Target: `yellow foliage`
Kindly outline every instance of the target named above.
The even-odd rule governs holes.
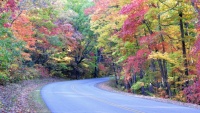
[[[177,62],[173,59],[170,58],[168,53],[164,52],[166,53],[154,52],[153,52],[149,55],[148,59],[163,59],[169,62],[169,63],[176,64]]]
[[[89,67],[89,65],[85,63],[82,64],[82,65],[87,68]]]
[[[57,61],[58,62],[63,62],[70,63],[70,61],[74,58],[70,57],[66,57],[62,58],[52,58],[52,59]]]
[[[18,69],[19,65],[17,64],[11,64],[11,65],[10,69],[11,68],[14,70]]]

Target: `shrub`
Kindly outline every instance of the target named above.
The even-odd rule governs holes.
[[[41,65],[37,65],[35,66],[37,70],[38,71],[40,76],[43,77],[49,77],[49,73],[48,69],[44,67]]]
[[[0,72],[0,85],[5,85],[9,80],[8,76],[7,76],[6,72]]]
[[[138,91],[143,85],[144,87],[144,83],[142,82],[138,82],[140,81],[136,82],[136,83],[132,85],[131,89],[135,91]]]
[[[195,82],[190,86],[184,89],[184,93],[186,97],[187,102],[191,103],[198,104],[200,105],[200,80],[199,80]]]
[[[30,68],[25,68],[24,80],[25,79],[31,79],[40,77],[40,74],[38,70],[32,67]]]
[[[21,81],[21,80],[25,80],[32,79],[40,77],[40,74],[38,70],[32,67],[28,67],[24,68],[19,68],[18,70],[12,71],[9,77],[10,81],[11,82],[15,83]]]
[[[52,71],[50,72],[51,76],[55,77],[59,77],[63,78],[67,76],[63,74],[62,71]]]

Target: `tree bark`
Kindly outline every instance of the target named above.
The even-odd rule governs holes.
[[[170,89],[171,89],[169,84],[168,83],[168,75],[167,68],[167,64],[166,60],[162,59],[164,60],[157,61],[159,62],[159,66],[161,70],[159,71],[163,71],[160,73],[162,73],[163,83],[165,84],[163,84],[166,89],[168,89],[165,91],[169,93],[167,93],[170,97]],[[158,14],[158,21],[159,31],[162,31],[161,22],[161,16],[162,15]],[[166,51],[164,44],[162,44],[162,52],[165,53]],[[164,36],[161,34],[160,36],[161,42],[164,42]],[[159,5],[158,3],[158,8],[160,8]]]
[[[114,62],[112,66],[113,66],[113,68],[115,79],[116,87],[118,84],[118,80],[116,71]]]
[[[186,58],[187,54],[186,49],[185,39],[185,35],[184,26],[183,20],[182,17],[183,19],[183,14],[181,10],[179,13],[180,20],[179,25],[180,23],[180,29],[182,41],[181,40],[182,44],[182,51],[184,60],[185,74],[186,75],[188,76],[189,74],[188,67],[187,56]]]

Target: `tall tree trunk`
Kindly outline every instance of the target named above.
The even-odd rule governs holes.
[[[79,80],[80,78],[80,73],[77,69],[76,71],[76,79]]]
[[[78,57],[76,55],[75,60],[75,62],[76,64],[74,69],[75,71],[77,81],[79,78],[78,72],[78,68],[79,62],[78,61]]]
[[[166,91],[169,96],[171,95],[171,90],[169,89],[171,89],[169,84],[168,83],[168,77],[167,68],[167,64],[166,60],[163,59],[163,60],[157,62],[161,62],[158,64],[163,66],[158,66],[163,69],[161,69],[163,77],[164,86],[167,90]],[[158,21],[159,31],[162,31],[161,22],[161,17],[159,16],[161,16],[159,13],[158,17]],[[162,44],[162,50],[164,54],[166,52],[164,44]],[[162,42],[164,42],[164,38],[162,34],[160,35],[161,41]]]
[[[157,71],[156,70],[155,60],[153,58],[151,61],[150,68],[152,71],[153,72]]]
[[[97,47],[96,51],[96,55],[95,53],[96,57],[95,66],[94,74],[94,78],[97,78],[98,77],[98,73],[99,69],[98,71],[98,65],[101,59],[101,53],[99,49]]]
[[[186,75],[188,76],[189,74],[188,67],[187,56],[186,58],[187,54],[186,49],[185,39],[185,35],[184,26],[183,20],[182,17],[183,19],[183,14],[181,10],[179,13],[180,20],[179,25],[180,23],[180,29],[182,41],[181,40],[182,44],[182,51],[184,60],[185,74]]]
[[[168,77],[167,79],[167,73],[165,72],[168,72],[164,70],[166,70],[166,66],[164,66],[163,67],[163,63],[166,65],[166,61],[162,62],[164,61],[160,60],[159,58],[158,63],[162,77],[164,87],[166,88],[167,86],[167,81]],[[145,20],[144,22],[150,34],[153,34],[153,32],[150,28],[150,27]],[[160,22],[159,25],[160,27]],[[161,31],[161,26],[160,29]],[[160,18],[159,16],[158,18]],[[157,49],[156,51],[158,51]],[[159,21],[160,21],[160,20],[159,19]],[[164,39],[163,38],[163,40],[164,40]]]
[[[136,75],[137,77],[137,73],[136,73],[132,75],[132,80],[133,84],[137,82]]]
[[[143,73],[144,73],[142,69],[141,68],[139,75],[140,75],[140,79],[143,79],[144,75]]]
[[[136,83],[137,82],[136,75],[137,77],[137,73],[134,73],[132,76],[132,85]],[[134,89],[133,92],[134,93],[135,93]]]
[[[141,68],[139,75],[140,75],[140,79],[143,79],[144,75],[144,73],[142,69]],[[142,95],[146,95],[144,86],[142,86],[141,89]]]
[[[94,78],[97,78],[98,76],[98,70],[96,65],[95,67],[94,74]]]
[[[167,85],[166,86],[167,81],[167,78],[166,78],[163,66],[162,61],[161,59],[158,59],[158,63],[162,77],[162,82],[165,88]]]
[[[116,86],[118,85],[118,79],[116,70],[114,62],[113,65],[112,65],[114,73]]]

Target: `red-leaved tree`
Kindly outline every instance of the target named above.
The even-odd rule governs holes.
[[[124,6],[121,11],[120,13],[126,15],[128,15],[128,18],[126,19],[120,32],[120,37],[121,37],[125,40],[132,38],[133,38],[136,32],[138,27],[142,24],[144,20],[144,16],[147,12],[148,11],[148,7],[146,3],[148,1],[146,0],[131,0],[133,1],[129,4]]]
[[[192,85],[184,89],[184,93],[186,96],[187,102],[198,104],[200,105],[200,55],[199,57],[200,49],[200,33],[199,35],[200,31],[200,1],[198,0],[191,0],[198,14],[198,20],[199,20],[196,26],[197,28],[198,35],[197,38],[196,42],[193,49],[192,53],[198,60],[196,62],[197,78],[196,82],[195,80],[194,83]]]

